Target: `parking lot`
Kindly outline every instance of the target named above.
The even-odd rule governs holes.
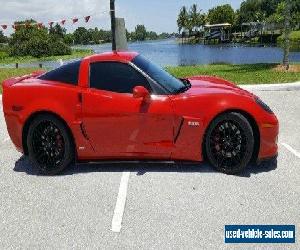
[[[215,172],[208,164],[175,165],[168,163],[160,164],[146,163],[118,163],[88,164],[74,166],[62,175],[52,177],[38,176],[32,169],[26,158],[16,151],[8,137],[2,111],[0,115],[0,230],[0,249],[31,248],[53,248],[144,249],[208,249],[264,247],[270,249],[280,249],[284,248],[299,249],[300,207],[300,91],[256,91],[255,93],[270,105],[280,120],[279,156],[277,162],[264,163],[260,166],[250,166],[242,176],[230,176]],[[232,245],[224,243],[224,228],[225,224],[296,224],[296,244],[276,245]]]

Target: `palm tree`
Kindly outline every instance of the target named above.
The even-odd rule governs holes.
[[[198,26],[198,22],[199,16],[197,4],[193,4],[190,10],[189,17],[190,15],[190,25],[192,29],[197,27]]]
[[[177,21],[178,29],[179,29],[179,33],[180,33],[186,29],[187,29],[188,25],[189,17],[187,10],[188,9],[184,6],[183,6],[180,11]]]
[[[200,13],[201,11],[200,9],[198,12],[198,8],[197,4],[193,4],[188,12],[186,6],[182,7],[178,16],[177,23],[179,32],[188,30],[189,34],[190,37],[195,29],[196,30],[205,24],[205,15]]]
[[[284,31],[284,51],[283,64],[286,68],[287,71],[289,68],[289,61],[290,43],[289,37],[290,35],[290,17],[291,11],[290,9],[291,5],[290,0],[286,0],[285,3],[285,14]]]

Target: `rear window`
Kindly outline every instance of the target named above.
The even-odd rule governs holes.
[[[80,69],[81,60],[77,60],[79,61],[75,61],[62,66],[58,68],[48,72],[40,76],[39,79],[51,81],[57,81],[69,84],[76,85],[78,84],[79,69]]]

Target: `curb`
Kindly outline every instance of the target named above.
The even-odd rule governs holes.
[[[295,91],[300,90],[300,81],[298,82],[291,83],[277,84],[268,84],[250,85],[239,85],[239,87],[247,90],[251,90],[266,91]]]

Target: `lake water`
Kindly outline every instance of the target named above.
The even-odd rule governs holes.
[[[129,49],[133,51],[137,51],[157,64],[161,66],[192,65],[201,64],[222,63],[241,64],[264,63],[281,63],[283,56],[283,49],[276,47],[260,47],[248,46],[240,44],[205,45],[199,44],[194,45],[180,44],[174,40],[161,40],[159,41],[136,42],[129,44]],[[88,48],[93,50],[97,53],[99,53],[111,50],[111,44],[104,44],[100,45],[77,46],[76,48]],[[290,62],[300,62],[300,52],[290,52]],[[50,67],[50,68],[59,66],[59,62],[43,62],[43,67]],[[20,64],[20,67],[28,67],[37,66],[37,63]],[[11,67],[13,65],[6,65],[7,67]]]
[[[129,44],[129,49],[140,53],[154,62],[162,66],[190,65],[202,64],[221,63],[241,64],[264,63],[281,63],[283,56],[283,49],[276,47],[257,47],[238,44],[207,45],[197,44],[196,45],[180,44],[174,40],[163,40],[161,41],[138,42]],[[81,46],[84,48],[88,48],[93,49],[97,54],[111,49],[111,44],[103,44],[105,45]],[[290,52],[290,60],[293,62],[300,62],[300,52]]]

